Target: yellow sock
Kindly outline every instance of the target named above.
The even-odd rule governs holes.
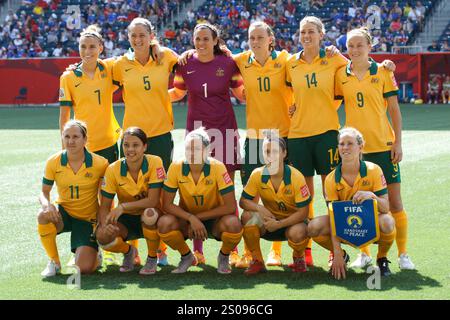
[[[156,229],[154,229],[154,230],[143,227],[143,233],[147,244],[148,252],[148,256],[154,258],[158,257],[157,256],[157,251],[159,246],[160,240],[160,238]]]
[[[272,242],[271,250],[277,254],[281,256],[282,244],[282,242],[280,241],[276,241]]]
[[[222,245],[221,250],[222,254],[229,255],[232,250],[238,245],[242,238],[243,232],[243,230],[240,231],[242,232],[236,233],[223,232],[221,238],[222,241]]]
[[[130,248],[130,245],[125,242],[121,237],[117,237],[112,243],[102,246],[104,249],[110,252],[121,253],[125,254],[129,252]]]
[[[163,234],[158,232],[159,235],[162,241],[163,241],[170,247],[175,250],[179,251],[180,254],[184,256],[190,252],[190,250],[184,239],[184,238],[181,232],[177,230]]]
[[[381,258],[386,257],[395,239],[396,235],[396,231],[395,229],[390,233],[388,234],[380,232],[380,237],[378,241],[378,252],[377,259]]]
[[[162,252],[166,252],[167,248],[167,245],[162,241],[160,241],[159,247],[159,251]]]
[[[405,210],[401,210],[403,211],[392,213],[392,215],[395,221],[396,231],[396,240],[398,251],[398,255],[404,254],[408,252],[406,248],[407,244],[407,239],[408,221],[407,216]]]
[[[309,209],[308,218],[310,222],[313,218],[314,220],[314,199],[312,199],[308,206],[309,206]],[[309,238],[306,248],[307,248],[311,249],[312,247],[313,238]]]
[[[370,245],[368,245],[360,248],[360,252],[361,252],[367,255],[367,256],[371,256],[370,247]]]
[[[330,236],[317,236],[319,237],[314,237],[313,239],[316,243],[330,251],[333,251],[333,246],[332,241]]]
[[[294,258],[299,258],[304,257],[306,247],[310,239],[308,238],[302,241],[297,243],[290,240],[288,240],[289,247],[290,246],[293,250],[293,254]]]
[[[254,259],[259,261],[262,262],[264,261],[262,255],[260,247],[260,234],[259,227],[255,225],[251,225],[249,226],[244,226],[244,231],[243,235],[245,243],[246,244]]]
[[[57,248],[56,241],[57,231],[56,227],[52,222],[47,224],[38,224],[38,232],[43,246],[47,254],[47,256],[57,264],[60,265],[60,260]]]

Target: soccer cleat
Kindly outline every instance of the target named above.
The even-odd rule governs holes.
[[[144,275],[144,276],[148,275],[152,275],[156,273],[157,269],[157,258],[147,257],[146,264],[143,266],[139,272],[140,275]]]
[[[295,272],[303,273],[308,271],[306,262],[304,258],[294,258],[294,262],[293,264],[292,271]]]
[[[75,255],[73,254],[71,254],[71,257],[69,261],[67,262],[66,267],[74,267],[76,262],[75,259]]]
[[[186,256],[182,256],[180,261],[178,267],[171,272],[171,273],[178,274],[185,273],[188,269],[189,267],[197,265],[196,260],[196,256],[191,252],[189,252]]]
[[[272,250],[271,250],[268,255],[266,265],[269,266],[282,266],[281,257],[282,256],[278,253]]]
[[[52,260],[50,260],[47,265],[45,269],[41,272],[41,276],[47,278],[55,276],[61,273],[61,266],[57,264]]]
[[[192,262],[196,264],[193,264],[193,266],[196,266],[202,264],[206,264],[206,260],[203,254],[204,253],[202,253],[198,251],[194,251],[194,256],[197,258]]]
[[[106,266],[119,265],[116,258],[116,254],[112,252],[108,251],[105,251],[104,257],[104,261]]]
[[[233,271],[231,271],[229,260],[230,262],[230,257],[227,255],[222,254],[222,252],[219,252],[218,259],[218,265],[217,272],[221,274],[229,274]]]
[[[364,269],[372,265],[372,257],[369,256],[363,252],[360,252],[357,257],[355,261],[350,265],[351,268],[355,268]]]
[[[239,261],[240,261],[240,257],[238,253],[236,251],[232,251],[229,256],[229,262],[231,266],[236,266]]]
[[[244,269],[249,268],[250,264],[252,260],[252,258],[251,254],[244,254],[240,259],[235,265],[236,268],[239,268]]]
[[[168,257],[165,251],[162,251],[157,253],[157,265],[160,266],[165,266],[169,265],[168,261]]]
[[[259,273],[262,273],[267,271],[267,269],[265,267],[264,262],[263,262],[256,260],[252,260],[250,263],[249,267],[244,271],[244,274],[248,276],[255,275]]]
[[[391,270],[390,272],[389,265],[390,261],[385,257],[377,259],[377,265],[379,268],[381,276],[390,276],[391,274]]]
[[[415,270],[415,266],[407,254],[401,254],[398,259],[399,266],[401,270]]]
[[[120,272],[124,273],[133,271],[135,266],[135,259],[138,253],[137,249],[134,246],[130,245],[130,248],[128,253],[124,254],[122,265],[120,268]]]
[[[312,256],[312,252],[311,248],[306,248],[305,251],[305,257],[306,265],[312,267],[314,266],[313,258]]]

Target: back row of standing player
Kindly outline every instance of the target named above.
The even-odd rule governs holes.
[[[111,163],[118,158],[118,141],[121,130],[112,111],[112,96],[116,85],[122,86],[125,105],[123,129],[133,126],[141,127],[149,138],[147,152],[161,157],[166,171],[171,163],[173,118],[171,102],[178,100],[189,90],[187,129],[192,130],[197,120],[208,129],[217,128],[226,136],[225,129],[238,129],[230,101],[229,87],[239,99],[245,98],[247,105],[247,138],[245,144],[245,159],[240,172],[244,186],[253,169],[261,165],[262,130],[278,128],[280,135],[288,141],[289,161],[305,175],[310,192],[314,193],[313,175],[316,171],[323,179],[338,164],[337,133],[340,126],[337,111],[339,104],[335,99],[341,94],[346,100],[347,124],[359,129],[367,139],[365,158],[379,164],[387,177],[391,212],[396,220],[400,267],[408,268],[413,266],[406,253],[407,218],[400,198],[400,179],[398,163],[401,159],[401,118],[395,94],[397,90],[393,74],[381,69],[373,61],[359,61],[361,46],[348,46],[352,65],[340,53],[329,58],[320,46],[325,31],[322,22],[316,17],[305,17],[300,24],[301,42],[305,50],[292,56],[285,51],[278,52],[273,49],[274,35],[269,26],[258,21],[249,28],[249,42],[251,50],[229,58],[218,49],[219,33],[214,27],[206,24],[198,25],[194,33],[195,55],[188,60],[186,66],[178,68],[173,90],[167,91],[170,75],[178,61],[177,55],[167,47],[156,50],[152,43],[155,37],[153,28],[147,20],[140,18],[134,20],[127,29],[131,46],[128,53],[118,59],[98,60],[102,47],[102,38],[98,30],[91,27],[83,32],[80,39],[80,54],[82,61],[73,71],[65,72],[61,78],[60,100],[61,104],[60,127],[70,118],[70,106],[74,109],[75,117],[86,122],[89,128],[88,149],[105,157]],[[233,139],[234,159],[222,159],[233,178],[239,149],[237,139]],[[370,262],[370,254],[366,248],[355,263],[362,266]],[[394,131],[390,126],[386,116],[385,98],[392,119]],[[384,96],[376,97],[375,85],[381,86]],[[280,249],[279,244],[272,255],[278,263]],[[247,267],[248,260],[244,252],[243,260],[235,262]],[[221,153],[226,156],[226,143],[222,144]],[[343,77],[354,83],[345,86],[348,80],[337,83]],[[363,39],[370,41],[370,36],[362,33]],[[294,103],[294,107],[290,118],[289,107]],[[98,106],[94,113],[92,106]]]

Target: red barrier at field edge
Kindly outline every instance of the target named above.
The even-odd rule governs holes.
[[[41,59],[38,58],[34,59],[0,59],[0,104],[49,104],[58,102],[59,81],[59,77],[69,64],[78,62],[80,58],[53,58]],[[426,93],[426,86],[428,82],[428,75],[433,73],[446,74],[450,74],[450,53],[426,53],[422,54],[411,55],[401,54],[374,54],[373,57],[376,61],[380,62],[387,58],[394,61],[397,66],[395,74],[398,83],[408,81],[413,84],[413,91],[423,98]],[[119,90],[114,97],[114,102],[121,102],[121,94]]]

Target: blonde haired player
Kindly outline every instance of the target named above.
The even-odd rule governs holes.
[[[304,175],[312,196],[314,198],[314,173],[321,175],[323,195],[324,193],[324,182],[326,177],[339,162],[339,154],[337,148],[337,136],[340,125],[337,110],[340,104],[335,101],[334,82],[335,75],[338,69],[346,65],[348,61],[341,53],[328,58],[321,47],[321,43],[325,33],[324,25],[319,18],[312,16],[307,16],[300,21],[300,41],[304,49],[290,58],[286,66],[287,82],[293,88],[295,103],[288,138],[289,160],[295,168],[299,169]],[[310,219],[314,217],[313,205],[311,201],[309,213]],[[316,117],[320,113],[320,118]]]
[[[87,143],[87,127],[82,121],[72,120],[66,123],[62,131],[62,140],[64,149],[53,155],[47,160],[43,179],[42,190],[39,200],[42,207],[38,215],[38,232],[43,246],[50,260],[45,270],[40,274],[44,277],[52,277],[61,272],[61,265],[56,242],[56,235],[71,231],[71,250],[75,255],[75,264],[83,275],[93,273],[96,268],[101,266],[101,261],[98,257],[98,245],[92,237],[98,209],[98,193],[100,182],[108,165],[108,161],[104,158],[88,151],[85,147]],[[56,184],[58,197],[54,205],[50,199],[50,193],[54,184]]]
[[[161,217],[158,223],[158,233],[162,240],[169,246],[181,254],[181,259],[178,267],[172,273],[185,273],[191,265],[196,264],[196,258],[185,242],[185,238],[204,240],[210,237],[222,242],[222,246],[218,255],[218,266],[217,271],[222,274],[228,274],[232,272],[229,263],[229,256],[231,251],[240,241],[242,237],[242,228],[239,218],[235,216],[236,202],[233,182],[224,164],[209,156],[210,140],[203,127],[189,133],[185,140],[185,157],[171,164],[164,184],[163,201],[163,208],[165,215]],[[178,190],[180,199],[178,204],[173,203]]]
[[[346,125],[356,128],[364,135],[366,142],[363,152],[363,159],[377,164],[381,167],[386,178],[389,195],[389,207],[396,224],[397,232],[396,241],[398,249],[398,260],[400,269],[411,270],[415,268],[406,251],[407,235],[407,216],[401,199],[400,170],[399,163],[403,158],[402,145],[402,119],[397,97],[398,93],[398,87],[393,73],[378,66],[369,56],[372,46],[372,37],[366,28],[358,28],[350,31],[347,36],[348,53],[351,61],[336,73],[336,96],[345,100]],[[371,263],[370,252],[367,246],[351,266],[363,268]],[[387,116],[387,111],[392,119],[392,127]]]
[[[391,274],[388,263],[387,254],[394,241],[396,232],[394,220],[389,212],[389,202],[385,179],[381,168],[373,163],[361,160],[364,143],[363,135],[354,128],[344,128],[339,132],[338,141],[338,146],[341,162],[326,178],[325,183],[326,202],[352,200],[354,204],[359,204],[366,200],[372,199],[376,200],[379,213],[377,226],[380,230],[380,237],[378,241],[378,251],[377,264],[383,277]],[[349,260],[347,253],[342,249],[340,240],[331,234],[330,217],[325,215],[313,219],[308,226],[308,236],[313,238],[315,242],[334,253],[333,258],[330,262],[332,275],[337,279],[346,279],[346,265]]]
[[[139,273],[143,275],[156,274],[157,258],[157,252],[160,241],[156,228],[156,223],[143,214],[147,208],[152,208],[159,212],[161,189],[165,176],[162,160],[157,156],[145,154],[147,147],[147,137],[141,128],[131,127],[123,133],[123,148],[125,157],[116,161],[107,168],[101,190],[102,197],[98,217],[98,226],[96,230],[97,242],[108,251],[125,254],[120,272],[129,272],[134,270],[137,248],[124,241],[145,238],[147,243],[148,255],[146,263]],[[118,206],[111,210],[111,207],[116,194],[119,202]]]
[[[297,272],[306,272],[307,268],[304,256],[306,247],[308,243],[307,231],[308,205],[311,200],[310,194],[303,175],[296,169],[283,163],[287,153],[285,140],[275,135],[270,135],[264,139],[263,149],[266,165],[253,171],[248,182],[243,191],[240,203],[241,207],[244,211],[241,218],[244,226],[244,238],[246,245],[252,253],[252,261],[244,274],[253,275],[266,271],[260,248],[260,238],[272,241],[288,241],[289,246],[293,249],[293,260],[292,271]],[[260,197],[263,205],[257,204]]]

